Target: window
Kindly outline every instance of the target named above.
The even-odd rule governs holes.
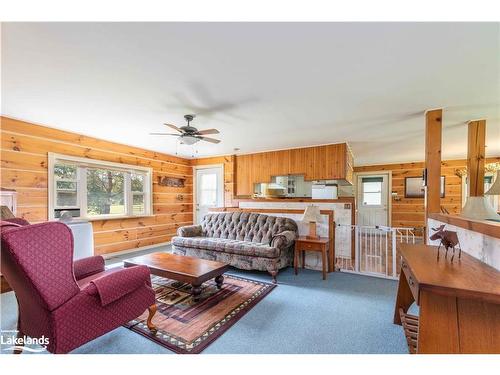
[[[77,168],[75,165],[67,164],[56,164],[54,167],[54,172],[56,196],[56,206],[63,208],[63,207],[70,208],[78,208],[78,187]]]
[[[126,215],[125,203],[126,199],[125,194],[125,172],[117,171],[101,168],[86,168],[87,192],[87,216],[112,215]]]
[[[49,154],[49,188],[50,192],[49,199],[49,215],[51,219],[60,217],[62,212],[67,211],[74,217],[91,219],[138,216],[143,216],[151,214],[152,169],[148,168],[54,154]]]
[[[363,204],[366,205],[382,205],[382,191],[383,177],[363,177],[362,180]]]
[[[144,187],[147,176],[144,174],[137,173],[133,173],[131,176],[132,205],[132,211],[133,215],[139,215],[145,213],[145,204]]]
[[[200,187],[201,193],[201,200],[200,204],[206,206],[217,206],[217,174],[213,173],[214,174],[202,174],[201,177]]]

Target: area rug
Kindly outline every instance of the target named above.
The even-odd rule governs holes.
[[[157,276],[152,276],[152,284],[156,294],[157,312],[152,320],[158,329],[157,334],[152,334],[146,326],[147,311],[136,319],[128,323],[126,327],[177,353],[184,354],[196,354],[201,352],[209,345],[226,331],[269,293],[277,285],[230,275],[225,275],[223,287],[219,290],[213,280],[204,283],[200,300],[195,303],[190,293],[191,285]]]

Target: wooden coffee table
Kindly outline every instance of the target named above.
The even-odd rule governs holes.
[[[151,274],[191,284],[193,298],[195,302],[199,301],[202,289],[201,288],[202,283],[214,278],[218,288],[221,289],[223,284],[224,279],[223,274],[228,270],[229,265],[219,262],[201,259],[194,257],[178,255],[161,252],[157,252],[124,260],[124,266],[129,267],[139,265],[146,265],[150,270]]]

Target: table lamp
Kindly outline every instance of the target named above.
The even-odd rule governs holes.
[[[483,220],[494,220],[498,221],[500,218],[496,211],[490,204],[484,195],[477,197],[468,197],[465,205],[462,210],[461,216],[472,219]],[[493,184],[488,191],[483,194],[487,195],[500,195],[500,171],[497,171],[497,176]]]
[[[306,207],[302,220],[304,222],[308,222],[309,224],[309,235],[306,237],[309,239],[319,239],[319,237],[316,232],[316,223],[320,221],[321,221],[321,217],[320,210],[318,206],[311,205]]]

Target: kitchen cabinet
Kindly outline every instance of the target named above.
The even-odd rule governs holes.
[[[236,192],[238,196],[248,196],[253,194],[254,184],[271,182],[272,176],[303,175],[305,181],[322,180],[337,180],[341,183],[352,184],[353,162],[352,153],[347,143],[336,144],[267,152],[243,155],[236,155],[235,172]]]
[[[253,194],[252,161],[252,155],[240,155],[235,158],[235,170],[236,192],[236,196],[248,196]]]

